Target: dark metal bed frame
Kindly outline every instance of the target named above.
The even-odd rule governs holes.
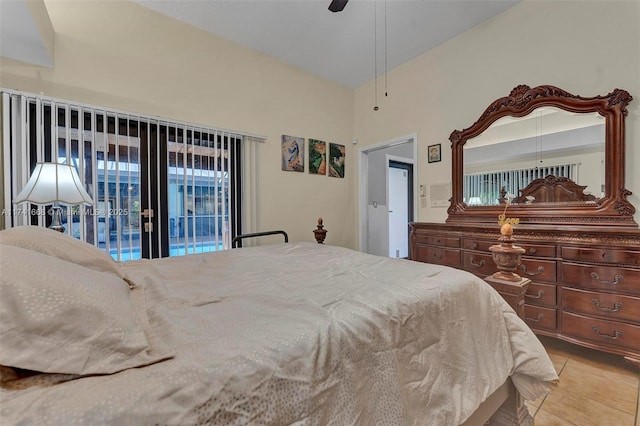
[[[247,238],[251,238],[272,235],[281,234],[284,238],[284,242],[287,243],[288,241],[288,236],[286,232],[282,230],[276,230],[272,231],[267,231],[254,233],[242,234],[237,236],[232,239],[232,248],[242,247],[242,240]],[[237,243],[241,243],[238,247]]]

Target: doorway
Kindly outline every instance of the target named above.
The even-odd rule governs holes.
[[[358,191],[359,202],[358,229],[359,250],[371,254],[388,257],[396,257],[396,249],[400,251],[397,256],[403,257],[398,242],[393,242],[394,246],[399,246],[390,253],[390,243],[395,236],[404,233],[408,237],[408,222],[417,216],[417,207],[413,201],[416,197],[413,193],[417,186],[416,175],[413,171],[413,166],[417,157],[417,135],[413,134],[388,141],[375,144],[360,148],[358,154],[358,168],[359,172]],[[389,209],[389,184],[390,160],[411,166],[411,175],[406,177],[411,184],[409,191],[411,203],[407,200],[408,219],[404,219],[404,231],[394,231],[390,235],[389,224],[390,216]]]

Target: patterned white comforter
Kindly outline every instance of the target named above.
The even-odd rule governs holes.
[[[524,398],[535,399],[547,392],[550,381],[558,378],[539,340],[492,288],[471,274],[445,267],[373,256],[342,248],[308,243],[293,243],[131,263],[123,265],[129,279],[146,300],[151,343],[160,351],[170,350],[172,359],[110,375],[75,378],[44,374],[23,390],[2,390],[1,424],[77,425],[96,424],[127,425],[140,424],[185,425],[195,424],[282,425],[456,425],[464,421],[509,375]]]

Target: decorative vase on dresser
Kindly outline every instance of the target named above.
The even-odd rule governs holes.
[[[640,232],[633,218],[635,208],[626,198],[631,194],[624,184],[624,120],[631,97],[626,91],[617,89],[605,96],[587,97],[575,96],[553,86],[518,86],[509,95],[492,103],[470,128],[452,133],[452,196],[446,223],[410,223],[410,258],[418,261],[441,264],[466,270],[484,278],[497,271],[489,247],[495,245],[500,233],[498,218],[504,210],[505,198],[510,192],[513,199],[508,212],[521,220],[515,227],[517,245],[525,249],[516,273],[531,280],[525,292],[524,320],[537,333],[555,337],[577,344],[624,356],[629,361],[640,365]],[[496,131],[504,127],[502,117],[508,117],[509,123],[533,121],[537,132],[524,134],[523,141],[496,136]],[[595,118],[595,124],[569,124],[554,134],[539,132],[540,128],[560,126],[553,115],[564,111],[569,120]],[[589,132],[601,136],[601,147],[576,146],[562,139],[587,140]],[[495,154],[520,152],[520,158],[495,158]],[[501,147],[482,139],[486,135],[507,145]],[[533,159],[530,168],[525,167],[527,146]],[[603,168],[597,173],[589,165],[598,163],[599,154]],[[483,169],[482,158],[491,158],[488,168]],[[570,150],[577,155],[584,160],[573,161]],[[563,176],[549,175],[549,170],[567,174]],[[541,149],[545,144],[554,148],[553,152]],[[570,132],[583,132],[572,138]]]

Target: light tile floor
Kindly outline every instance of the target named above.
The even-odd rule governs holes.
[[[549,355],[560,377],[559,383],[554,385],[547,396],[538,400],[526,402],[537,426],[640,426],[640,420],[638,409],[640,402],[639,390],[640,386],[640,369],[624,361],[623,357],[604,353],[543,336],[539,336]]]

